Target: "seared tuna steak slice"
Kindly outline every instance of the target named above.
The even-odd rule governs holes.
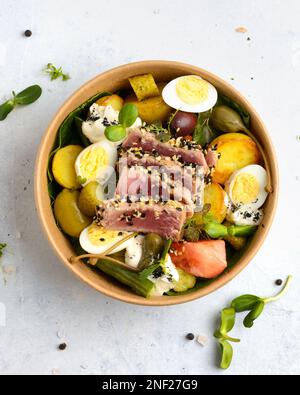
[[[172,139],[165,143],[158,141],[153,133],[149,132],[136,128],[137,129],[132,130],[122,144],[123,149],[128,149],[132,147],[137,147],[141,148],[144,152],[153,153],[157,153],[160,155],[178,158],[178,160],[182,161],[186,163],[192,163],[207,168],[207,164],[203,153],[201,147],[192,142],[188,142],[182,138]]]
[[[154,166],[146,168],[137,165],[130,167],[122,167],[115,195],[116,198],[126,198],[128,195],[132,201],[139,201],[141,197],[149,196],[153,199],[160,200],[165,202],[171,199],[190,205],[190,211],[193,211],[195,205],[197,210],[201,209],[203,202],[204,180],[204,174],[203,167],[192,168],[187,166],[185,167],[173,166],[175,167]]]
[[[107,229],[125,231],[134,231],[146,233],[154,232],[168,239],[176,240],[180,240],[183,225],[185,221],[191,214],[186,211],[186,206],[178,202],[173,201],[165,202],[156,202],[152,200],[136,202],[125,202],[118,200],[110,200],[104,202],[97,210],[97,223]]]

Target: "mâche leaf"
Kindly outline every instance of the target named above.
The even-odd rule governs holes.
[[[111,125],[107,126],[104,133],[106,138],[110,141],[114,142],[118,142],[126,137],[126,128],[132,126],[136,120],[138,116],[138,110],[136,106],[132,103],[128,103],[124,105],[119,113],[119,117],[118,118],[119,124],[115,125]]]
[[[108,140],[113,142],[117,142],[123,139],[126,135],[126,129],[121,125],[111,125],[107,127],[106,126],[105,133],[104,131],[105,136]]]
[[[259,303],[260,298],[254,295],[243,295],[234,299],[231,303],[231,307],[235,309],[236,312],[240,312],[247,311],[251,310],[256,304],[258,301]]]
[[[17,105],[26,105],[30,104],[34,102],[41,96],[42,90],[40,86],[38,85],[33,85],[16,94],[13,90],[12,94],[12,98],[0,105],[0,121],[3,121],[7,116],[14,108]]]
[[[245,327],[250,328],[253,326],[254,320],[256,320],[260,315],[263,311],[265,306],[265,302],[263,301],[258,301],[253,307],[252,309],[244,319],[243,323]]]
[[[119,114],[119,123],[125,128],[127,128],[133,125],[136,120],[138,116],[138,110],[136,106],[132,103],[126,103],[122,108]]]
[[[30,104],[34,102],[40,97],[42,93],[42,88],[38,85],[32,85],[14,96],[14,100],[15,104],[26,105]]]
[[[0,105],[0,121],[3,121],[7,116],[14,108],[14,102],[11,100],[9,100]]]
[[[232,308],[225,308],[227,309],[223,309],[221,313],[221,319],[220,332],[226,334],[231,331],[234,326],[235,322],[235,310]]]
[[[233,348],[229,342],[225,340],[221,339],[219,341],[218,339],[221,349],[221,359],[220,366],[222,369],[226,369],[230,366],[233,356]]]
[[[239,339],[228,336],[228,332],[230,332],[234,326],[235,322],[235,310],[232,308],[225,308],[221,311],[221,315],[220,324],[219,328],[215,331],[214,336],[215,337],[222,340],[226,340],[234,342],[240,342],[240,340]]]
[[[249,294],[242,295],[234,299],[231,303],[231,307],[223,309],[221,313],[221,322],[219,328],[215,331],[214,335],[217,339],[221,348],[221,357],[220,368],[227,369],[230,365],[232,360],[233,352],[232,345],[228,342],[238,342],[239,339],[232,338],[226,334],[233,328],[235,321],[235,313],[240,312],[249,311],[243,321],[244,326],[247,328],[251,328],[254,322],[262,313],[267,303],[278,300],[280,298],[285,294],[293,277],[289,275],[281,291],[275,296],[264,298]]]

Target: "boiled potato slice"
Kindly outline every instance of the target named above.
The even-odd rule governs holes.
[[[170,115],[172,110],[163,100],[161,96],[150,98],[139,102],[138,100],[132,97],[128,97],[125,101],[130,102],[135,104],[138,110],[139,116],[142,120],[148,124],[151,124],[159,121],[163,122],[167,120]]]
[[[64,232],[70,236],[75,237],[79,237],[81,231],[85,228],[91,223],[91,219],[87,217],[79,210],[78,205],[79,191],[72,191],[67,189],[63,189],[56,198],[54,205],[54,213],[57,221],[60,226]]]
[[[219,144],[234,140],[248,140],[252,141],[252,140],[248,135],[241,133],[226,133],[221,135],[216,138],[211,142],[211,146],[218,144]]]
[[[261,155],[259,150],[253,139],[247,139],[243,138],[238,140],[231,140],[223,142],[214,143],[217,139],[212,142],[210,146],[217,144],[217,151],[220,157],[217,162],[212,177],[213,182],[219,183],[224,185],[227,180],[233,172],[248,165],[253,164],[258,164],[261,159]]]
[[[166,83],[158,83],[159,96],[140,101],[139,102],[133,94],[129,96],[125,99],[125,102],[129,102],[133,103],[137,106],[140,118],[145,122],[150,124],[161,121],[162,122],[167,121],[172,111],[171,107],[168,106],[163,100],[161,94],[162,90]]]
[[[210,211],[209,211],[218,222],[221,223],[223,222],[226,216],[227,206],[226,208],[225,201],[226,193],[220,185],[216,183],[207,184],[204,190],[204,204],[210,204]]]
[[[145,75],[140,75],[129,78],[129,81],[134,92],[138,100],[139,101],[152,97],[158,96],[159,94],[159,90],[152,75],[153,74],[143,74]]]
[[[77,189],[81,186],[78,181],[75,170],[75,163],[76,159],[79,154],[83,149],[80,145],[69,145],[62,148],[57,151],[54,156],[52,164],[52,172],[55,179],[60,185],[66,188],[71,189]]]
[[[90,217],[93,217],[95,214],[95,207],[101,203],[104,199],[104,194],[103,187],[97,182],[91,182],[88,184],[81,190],[78,202],[78,206],[81,211],[81,212]]]
[[[115,94],[111,95],[102,97],[95,102],[100,106],[108,106],[110,105],[114,110],[119,111],[122,109],[124,101],[121,97]]]

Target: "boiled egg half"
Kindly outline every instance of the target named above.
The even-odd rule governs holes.
[[[171,107],[177,110],[194,113],[200,113],[209,110],[216,104],[218,95],[215,87],[211,84],[199,76],[193,75],[188,75],[186,76],[179,77],[169,82],[164,88],[162,92],[163,100]]]
[[[101,254],[110,248],[116,243],[122,240],[126,236],[132,234],[132,232],[118,231],[108,230],[103,227],[96,224],[97,223],[93,223],[83,230],[80,235],[79,240],[81,247],[87,252],[91,254]],[[115,253],[127,248],[132,242],[131,238],[122,243],[112,251],[111,250],[110,254]]]
[[[108,178],[112,175],[117,158],[117,150],[116,146],[112,144],[107,140],[102,140],[89,146],[82,151],[78,156],[75,163],[75,170],[79,181],[83,186],[87,185],[90,181],[97,181],[104,185]]]
[[[264,203],[268,195],[267,191],[266,193],[267,179],[268,179],[266,170],[261,166],[256,164],[252,164],[245,167],[234,172],[226,183],[225,188],[231,202],[237,207],[246,206],[251,210],[255,210],[261,207]]]

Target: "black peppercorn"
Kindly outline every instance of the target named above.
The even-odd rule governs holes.
[[[26,37],[30,37],[32,35],[32,31],[30,30],[25,30],[24,34]]]
[[[186,335],[186,339],[190,340],[194,340],[194,336],[195,337],[193,333],[189,333]]]
[[[66,343],[63,343],[59,344],[58,348],[60,349],[58,350],[65,350],[67,346]]]
[[[281,279],[277,279],[275,282],[276,285],[281,286],[283,282]]]

